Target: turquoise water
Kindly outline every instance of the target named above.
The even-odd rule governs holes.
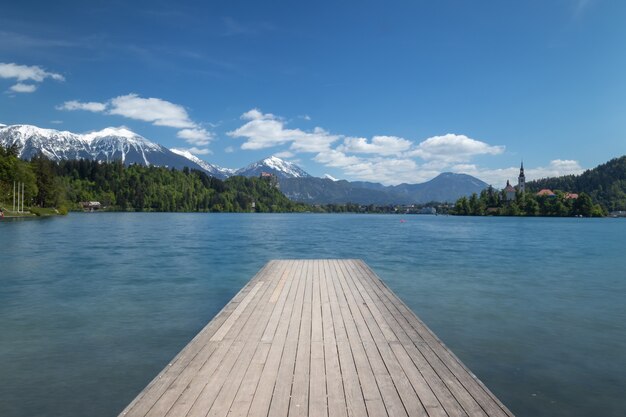
[[[270,258],[363,258],[517,416],[625,416],[626,410],[626,221],[619,219],[468,218],[421,216],[384,216],[366,215],[144,214],[78,214],[37,221],[0,222],[0,416],[115,416]]]

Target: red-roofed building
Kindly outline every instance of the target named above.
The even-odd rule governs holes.
[[[543,189],[536,193],[537,196],[542,197],[554,197],[556,196],[555,193],[548,189]]]
[[[564,196],[565,199],[578,199],[579,195],[576,193],[572,193],[567,192]]]

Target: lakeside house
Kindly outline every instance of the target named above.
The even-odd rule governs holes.
[[[96,201],[88,201],[84,202],[81,202],[80,204],[84,212],[92,212],[97,211],[102,209],[102,206],[100,202]]]

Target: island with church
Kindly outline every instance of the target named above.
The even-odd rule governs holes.
[[[606,211],[600,204],[595,204],[590,196],[583,192],[579,193],[571,190],[554,190],[543,188],[536,190],[532,187],[527,187],[523,163],[522,161],[520,168],[517,185],[513,186],[508,179],[502,191],[490,186],[479,194],[474,193],[469,197],[463,197],[457,200],[451,214],[460,215],[482,216],[486,215],[501,216],[539,216],[562,217],[602,217],[607,215]]]

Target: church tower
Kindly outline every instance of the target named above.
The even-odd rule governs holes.
[[[518,188],[519,192],[524,193],[525,191],[525,177],[524,172],[523,161],[522,161],[520,169],[520,173],[518,179]]]

